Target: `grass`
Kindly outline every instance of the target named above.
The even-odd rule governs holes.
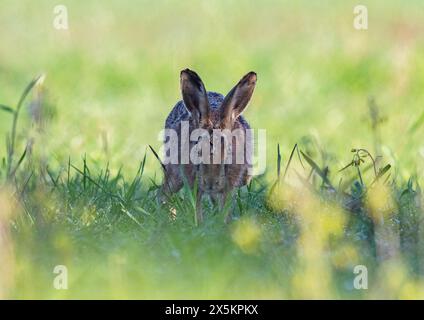
[[[422,181],[422,92],[424,59],[418,54],[424,45],[419,35],[424,25],[418,13],[423,5],[417,1],[403,7],[401,1],[390,1],[384,6],[369,1],[370,29],[362,33],[351,28],[353,3],[324,2],[320,7],[306,3],[266,1],[260,5],[219,1],[212,4],[111,1],[107,4],[69,2],[70,31],[58,31],[50,27],[54,2],[44,0],[38,4],[6,2],[0,16],[6,27],[1,29],[0,71],[6,76],[0,78],[0,132],[5,142],[0,144],[0,216],[2,272],[0,276],[0,298],[421,298],[424,272]],[[195,222],[193,190],[186,187],[165,206],[158,206],[155,193],[162,179],[160,165],[147,146],[160,147],[156,137],[170,109],[179,98],[178,71],[188,66],[201,73],[207,88],[225,93],[249,69],[258,72],[258,86],[246,115],[254,128],[267,128],[267,171],[235,194],[232,208],[236,220],[226,225],[222,214],[205,202],[206,220],[201,226]],[[68,291],[53,288],[54,266],[66,265],[69,277]],[[368,290],[355,290],[353,283],[357,264],[368,267]],[[45,71],[45,81],[29,78]],[[176,209],[177,219],[170,219],[170,208]],[[181,23],[183,14],[191,18]]]

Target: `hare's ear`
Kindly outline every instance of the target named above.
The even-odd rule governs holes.
[[[204,85],[201,79],[195,72],[188,69],[184,69],[186,70],[181,71],[180,78],[180,82],[183,100],[186,107],[191,112],[193,116],[199,123],[201,125],[208,123],[210,118],[210,109],[206,90]]]
[[[221,108],[221,127],[229,128],[243,111],[246,107],[251,98],[256,84],[257,76],[255,72],[250,72],[244,76],[232,90],[228,93],[223,102]]]

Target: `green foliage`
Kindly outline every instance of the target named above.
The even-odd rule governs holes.
[[[69,4],[70,31],[61,31],[48,27],[54,2],[48,0],[37,3],[5,1],[0,16],[6,27],[0,29],[2,44],[0,92],[0,135],[7,138],[0,145],[0,229],[4,226],[7,241],[0,243],[13,249],[9,258],[8,287],[0,292],[8,298],[389,298],[422,297],[414,288],[422,284],[424,273],[424,247],[422,190],[422,109],[424,76],[423,39],[418,32],[423,25],[419,0],[405,7],[401,1],[370,5],[370,31],[352,30],[351,4],[324,2],[318,6],[307,2],[265,1],[257,4],[237,1],[196,2],[112,1],[95,7],[93,1]],[[162,179],[162,167],[150,150],[158,150],[158,134],[169,111],[179,98],[178,72],[187,66],[199,72],[210,90],[226,93],[247,70],[258,72],[258,85],[246,115],[253,128],[267,128],[267,172],[236,192],[230,208],[235,220],[225,225],[224,213],[205,200],[205,222],[199,225],[195,213],[196,191],[186,185],[164,205],[157,203],[157,191]],[[369,267],[370,288],[366,291],[353,289],[353,266],[360,264]],[[52,287],[54,265],[65,264],[69,271],[69,290],[59,291]],[[37,78],[28,84],[16,105],[12,104],[27,80],[41,68],[49,75],[43,86]],[[394,246],[395,255],[386,259],[381,239]]]

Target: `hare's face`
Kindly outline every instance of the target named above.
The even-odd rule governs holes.
[[[223,164],[200,164],[198,173],[198,181],[199,189],[204,192],[209,193],[220,193],[224,191],[226,186],[225,179],[225,172]]]
[[[204,130],[209,133],[204,136],[200,140],[195,146],[199,150],[201,150],[200,155],[202,162],[197,165],[197,170],[198,185],[200,190],[207,193],[218,193],[223,191],[225,187],[225,167],[224,163],[225,149],[223,141],[217,141],[217,137],[213,135],[213,130],[211,126],[210,130]]]

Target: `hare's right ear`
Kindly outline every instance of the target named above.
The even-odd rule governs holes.
[[[206,90],[204,85],[201,79],[195,72],[188,69],[184,69],[186,70],[181,71],[180,78],[180,82],[183,100],[185,105],[199,124],[201,126],[208,123],[210,118],[210,109]]]
[[[255,72],[248,72],[238,83],[227,95],[222,103],[221,110],[221,128],[231,128],[234,122],[241,113],[243,112],[250,100],[254,90],[256,84],[257,76]]]

